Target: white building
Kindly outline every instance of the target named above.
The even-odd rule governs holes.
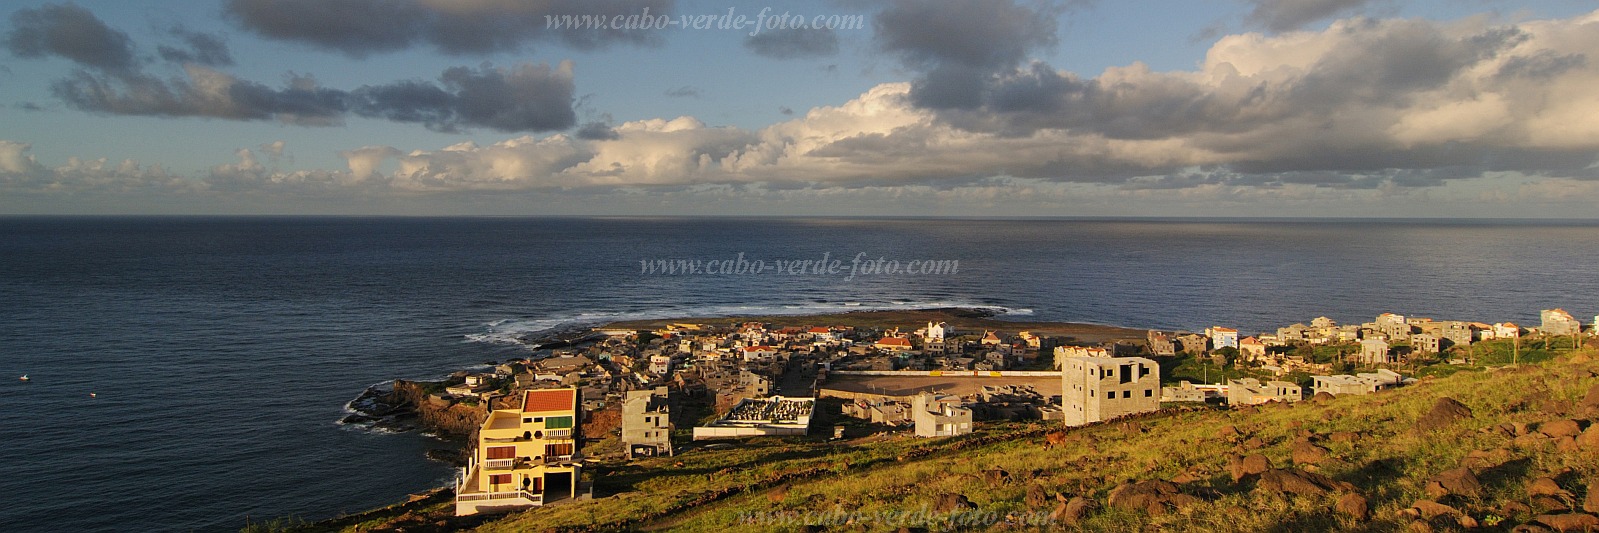
[[[915,434],[920,437],[935,437],[964,435],[973,432],[973,413],[971,409],[962,405],[960,398],[950,395],[924,392],[914,397],[912,403],[912,416],[915,427]]]
[[[1062,406],[1066,426],[1078,426],[1128,415],[1158,410],[1160,397],[1160,369],[1156,362],[1146,358],[1132,357],[1122,358],[1073,357],[1062,360],[1062,375],[1063,383]]]
[[[1210,338],[1212,350],[1218,350],[1227,347],[1238,348],[1239,337],[1237,329],[1218,326],[1214,326],[1206,330],[1207,336]]]
[[[1229,406],[1253,405],[1276,401],[1291,402],[1297,402],[1303,399],[1302,388],[1298,385],[1290,382],[1278,381],[1271,381],[1263,383],[1253,378],[1243,378],[1238,380],[1229,380],[1228,385],[1227,397]]]

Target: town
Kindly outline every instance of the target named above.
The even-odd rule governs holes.
[[[425,398],[428,405],[474,412],[470,453],[456,486],[457,515],[506,511],[590,496],[592,483],[582,477],[584,462],[673,455],[693,446],[714,449],[722,441],[763,437],[815,439],[924,438],[971,434],[988,421],[1036,420],[1071,428],[1182,405],[1218,409],[1278,402],[1290,404],[1312,397],[1371,394],[1460,368],[1536,361],[1558,347],[1574,348],[1594,338],[1596,330],[1560,308],[1541,311],[1539,326],[1442,320],[1383,313],[1369,322],[1341,325],[1326,316],[1245,337],[1237,329],[1214,325],[1201,332],[1134,331],[1116,328],[1101,342],[1085,342],[1077,336],[1036,334],[1032,331],[960,330],[943,321],[893,327],[826,325],[780,325],[762,320],[718,324],[675,322],[648,329],[608,328],[596,330],[595,341],[553,350],[547,356],[500,363],[491,372],[459,373]]]

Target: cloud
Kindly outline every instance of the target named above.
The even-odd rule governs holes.
[[[874,19],[875,38],[880,49],[898,55],[906,65],[925,74],[914,82],[912,98],[920,106],[934,108],[970,108],[978,105],[983,81],[994,73],[1010,69],[1023,61],[1030,52],[1056,43],[1057,18],[1064,8],[1062,4],[1046,3],[1024,6],[1012,0],[987,1],[977,0],[892,0]]]
[[[459,55],[519,51],[528,43],[553,42],[580,49],[598,49],[614,44],[653,45],[660,43],[660,32],[614,29],[608,25],[614,16],[641,15],[647,11],[652,16],[670,13],[675,3],[671,0],[554,0],[533,2],[494,0],[230,0],[224,8],[228,16],[245,29],[269,38],[302,43],[356,57],[398,51],[426,44],[446,54]],[[602,28],[588,27],[583,16],[608,23]],[[575,24],[579,27],[556,28],[551,24]]]
[[[1310,23],[1329,18],[1333,16],[1355,12],[1369,4],[1373,0],[1248,0],[1253,6],[1246,19],[1249,24],[1267,29],[1273,32],[1284,32],[1298,29]]]
[[[166,79],[140,73],[111,76],[82,71],[52,84],[53,94],[75,108],[107,114],[182,117],[192,116],[237,120],[274,120],[297,125],[338,125],[349,115],[421,124],[436,131],[456,132],[464,128],[483,127],[505,132],[548,131],[570,128],[576,120],[572,105],[574,88],[572,63],[564,62],[556,67],[526,64],[501,69],[486,65],[477,69],[454,67],[443,71],[437,83],[412,80],[359,88],[351,91],[322,87],[312,76],[289,73],[283,87],[276,88],[245,80],[193,63],[185,65],[183,78]]]
[[[464,67],[453,67],[443,72],[439,84],[413,81],[363,87],[352,92],[353,110],[358,115],[402,122],[419,122],[436,131],[455,132],[464,127],[485,127],[504,132],[547,131],[567,129],[577,123],[573,108],[574,83],[573,64],[565,60],[554,68],[544,65],[523,64],[508,68],[496,68],[485,65],[476,70]]]
[[[757,55],[777,59],[790,59],[828,57],[836,55],[839,49],[839,40],[836,32],[830,29],[793,29],[765,31],[745,38],[743,45]]]
[[[23,9],[11,14],[13,28],[6,38],[6,46],[15,56],[33,58],[51,56],[63,57],[84,66],[109,71],[119,71],[137,68],[132,43],[127,34],[109,27],[86,9],[72,4],[62,5],[45,5],[35,9]]]
[[[207,33],[190,31],[180,27],[172,29],[170,33],[184,41],[185,48],[163,45],[158,46],[158,53],[164,60],[181,63],[196,63],[208,66],[229,66],[235,63],[224,40],[219,36]]]

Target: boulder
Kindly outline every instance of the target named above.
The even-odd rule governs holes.
[[[1078,496],[1059,504],[1051,515],[1051,520],[1069,527],[1077,527],[1097,506],[1094,500]]]
[[[1334,432],[1328,435],[1328,440],[1335,443],[1352,443],[1359,439],[1359,434],[1354,432],[1349,432]]]
[[[1045,489],[1041,485],[1033,484],[1028,486],[1024,499],[1028,507],[1035,508],[1040,508],[1047,504],[1049,497]]]
[[[1306,440],[1299,440],[1291,448],[1292,461],[1297,464],[1304,465],[1308,464],[1315,465],[1322,464],[1327,461],[1329,457],[1327,449],[1314,444]]]
[[[1575,439],[1579,449],[1586,449],[1590,450],[1599,449],[1599,425],[1589,425],[1591,426]]]
[[[1271,469],[1272,467],[1270,460],[1263,455],[1256,454],[1245,456],[1235,456],[1228,467],[1234,481],[1239,481],[1245,477],[1254,475],[1258,475]]]
[[[775,488],[766,495],[771,503],[778,504],[782,503],[786,498],[790,488],[790,485],[785,483]]]
[[[1451,398],[1443,397],[1436,402],[1431,410],[1417,421],[1416,428],[1424,432],[1442,430],[1461,420],[1468,419],[1472,416],[1472,411],[1465,405]]]
[[[1223,438],[1229,438],[1238,436],[1240,433],[1236,426],[1228,425],[1218,429],[1218,437]]]
[[[1547,477],[1538,477],[1526,483],[1526,492],[1528,496],[1552,496],[1560,498],[1572,498],[1574,494],[1561,488],[1554,479]]]
[[[1582,406],[1599,408],[1599,383],[1589,388],[1581,403]]]
[[[1008,471],[1001,469],[993,469],[983,471],[983,479],[991,486],[1001,485],[1010,480],[1011,476]]]
[[[1551,514],[1539,515],[1533,521],[1559,532],[1571,532],[1599,530],[1599,516],[1585,513],[1563,513],[1561,514]]]
[[[1538,431],[1543,434],[1551,438],[1574,437],[1582,433],[1582,429],[1579,423],[1574,420],[1553,420],[1540,425]]]
[[[1124,483],[1112,489],[1107,497],[1109,506],[1119,509],[1135,511],[1143,511],[1153,515],[1163,514],[1169,508],[1180,508],[1199,502],[1199,498],[1181,493],[1177,485],[1167,481],[1157,480]]]
[[[1418,500],[1410,507],[1417,512],[1425,519],[1430,520],[1439,516],[1444,516],[1455,517],[1461,515],[1460,511],[1453,507],[1429,500]]]
[[[1481,483],[1469,468],[1461,467],[1442,472],[1429,479],[1424,486],[1424,491],[1434,499],[1440,499],[1447,496],[1452,495],[1473,499],[1483,497],[1483,489]]]
[[[1335,395],[1325,392],[1316,392],[1311,399],[1313,402],[1320,403],[1328,401],[1335,399]]]
[[[1288,469],[1273,469],[1261,474],[1254,490],[1280,495],[1285,494],[1292,494],[1300,496],[1314,496],[1341,490],[1352,490],[1352,486],[1345,483],[1341,483],[1321,474]]]
[[[1586,495],[1583,501],[1582,506],[1583,510],[1592,513],[1599,513],[1599,481],[1589,483],[1586,491]]]
[[[977,506],[968,499],[965,495],[945,493],[939,495],[935,501],[934,508],[935,512],[944,513],[948,513],[959,510],[977,509]]]
[[[1528,497],[1528,503],[1532,510],[1537,513],[1549,513],[1570,511],[1571,507],[1566,500],[1558,497],[1546,495],[1536,495]]]
[[[1340,513],[1356,521],[1363,522],[1370,518],[1370,513],[1369,504],[1366,498],[1356,493],[1350,493],[1341,497],[1335,505],[1335,510]]]

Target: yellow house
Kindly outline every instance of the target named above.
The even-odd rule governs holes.
[[[580,434],[579,407],[581,403],[578,388],[525,390],[521,408],[493,410],[480,429],[477,443],[468,466],[464,468],[456,492],[456,516],[514,510],[577,497],[581,473],[581,455],[578,450]]]

